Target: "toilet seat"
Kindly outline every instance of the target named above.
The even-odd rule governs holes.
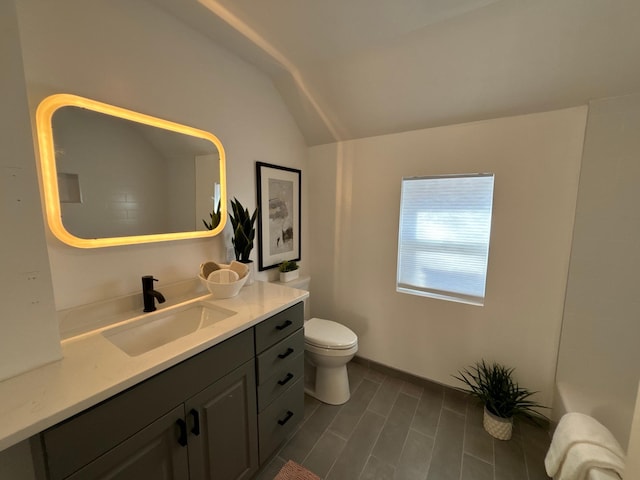
[[[357,343],[357,337],[355,333],[345,326],[333,321],[317,318],[313,318],[304,323],[304,329],[305,343],[309,345],[321,348],[333,350],[347,350],[353,348]]]

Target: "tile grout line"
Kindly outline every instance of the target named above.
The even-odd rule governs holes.
[[[404,442],[402,447],[400,453],[398,460],[398,465],[394,466],[394,471],[398,469],[397,468],[400,464],[401,459],[408,441],[409,433],[412,430],[411,427],[415,418],[417,411],[421,399],[421,395],[417,400],[418,400],[412,416],[410,421],[409,422],[408,426],[407,433],[405,436]],[[415,397],[411,397],[411,396],[404,393],[406,395],[411,398],[417,398]]]
[[[372,452],[376,445],[385,426],[387,422],[387,421],[386,417],[385,420],[376,438],[368,452],[367,459],[358,475],[358,478],[362,478],[361,477],[364,472],[369,460],[372,456]],[[371,412],[375,414],[377,413],[375,412]]]
[[[496,480],[497,472],[496,453],[495,444],[496,446],[496,439],[492,437],[492,443],[493,463],[493,476],[494,480]]]
[[[331,424],[343,409],[344,404],[340,406],[340,407],[334,416],[334,417],[330,423],[325,428],[320,434],[317,439],[304,458],[301,463],[304,464],[304,463],[308,458],[316,446],[324,435],[328,431]]]
[[[354,431],[355,432],[362,421],[365,414],[368,410],[369,405],[379,390],[382,384],[382,382],[378,384],[375,392],[368,404],[365,407],[358,421],[354,427],[351,433],[350,438]],[[344,449],[347,445],[348,439],[340,453],[336,457],[330,468],[328,470],[325,478],[329,478],[330,474],[341,454]],[[365,468],[370,456],[370,452],[361,471],[358,476],[358,478],[360,477]],[[366,378],[363,374],[363,380]],[[372,381],[375,385],[377,383]],[[327,425],[327,430],[329,427]]]
[[[486,460],[481,458],[476,455],[472,454],[474,453],[465,452],[465,455],[473,458],[483,463],[492,467],[494,466]]]
[[[368,407],[371,402],[377,393],[379,388],[381,384],[377,384],[376,382],[370,382],[376,385],[376,389],[374,393],[368,403],[364,407],[356,425],[351,433],[348,437],[344,437],[338,433],[331,430],[331,426],[337,417],[340,412],[338,412],[332,421],[325,430],[346,441],[348,441],[351,435],[355,429],[362,418],[363,415],[368,411]],[[363,377],[357,388],[359,388],[365,379]],[[354,392],[355,394],[355,389]]]
[[[464,425],[462,449],[460,463],[460,475],[459,479],[462,480],[463,476],[464,460],[466,448],[467,438],[467,434],[469,419],[469,407],[470,403],[468,398],[465,403]]]
[[[375,394],[372,397],[369,403],[365,409],[365,413],[367,411],[379,415],[384,418],[384,422],[377,436],[370,449],[366,460],[362,468],[357,477],[359,479],[361,478],[371,457],[373,456],[372,453],[381,435],[384,428],[387,423],[389,415],[392,410],[399,395],[399,391],[397,395],[389,412],[386,416],[383,416],[379,413],[367,409],[381,388],[384,382],[388,377],[386,374],[384,380],[379,384]],[[364,412],[361,419],[364,415]]]
[[[432,449],[432,455],[431,460],[429,464],[429,468],[427,470],[427,474],[424,480],[428,480],[432,465],[433,457],[433,452],[435,451],[435,447],[437,438],[441,425],[442,415],[444,408],[445,393],[443,389],[442,392],[441,399],[442,401],[437,424],[434,435],[434,443]]]
[[[526,474],[527,480],[530,480],[530,476],[527,458],[526,450],[523,433],[521,431],[521,443],[524,461],[525,470]]]
[[[366,460],[363,465],[361,470],[358,474],[358,475],[357,479],[361,477],[365,469],[368,462],[372,455],[371,454],[383,430],[387,420],[385,417],[385,421],[382,426],[376,438],[368,452]],[[365,414],[363,414],[360,419],[354,430],[358,428],[356,427],[362,422],[364,415]],[[376,414],[381,416],[382,415],[375,413],[377,412],[372,412],[370,413]]]
[[[323,478],[327,478],[338,459],[342,453],[342,452],[346,447],[347,443],[345,440],[345,443],[339,453],[336,455],[334,460],[329,468],[325,477]]]

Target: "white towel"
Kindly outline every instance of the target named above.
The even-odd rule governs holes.
[[[571,412],[564,415],[560,420],[553,436],[551,444],[545,459],[545,465],[548,476],[554,476],[559,470],[567,453],[572,446],[579,443],[585,443],[597,445],[608,450],[618,457],[623,463],[625,458],[625,454],[621,446],[609,430],[593,418],[587,415],[575,412]]]
[[[624,463],[622,459],[609,450],[598,445],[587,443],[579,443],[573,445],[568,451],[562,464],[559,474],[553,478],[556,480],[586,480],[590,470],[596,468],[610,470],[622,476],[624,469]]]
[[[607,470],[599,468],[593,468],[588,471],[587,480],[621,480],[621,478],[618,474],[611,470]]]

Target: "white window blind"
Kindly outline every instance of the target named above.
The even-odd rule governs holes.
[[[494,174],[469,174],[444,176],[403,178],[402,183],[399,234],[397,276],[397,291],[407,293],[483,305],[484,301],[491,225],[494,178]]]

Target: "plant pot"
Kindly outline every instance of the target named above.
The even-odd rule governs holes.
[[[254,283],[255,271],[255,266],[253,261],[248,261],[250,262],[240,262],[244,264],[248,267],[248,272],[247,277],[248,277],[244,285],[245,287]]]
[[[285,282],[289,282],[299,277],[299,271],[297,270],[292,270],[294,271],[282,272],[279,273],[280,277],[280,282],[285,283]]]
[[[505,418],[499,417],[491,413],[485,406],[483,420],[483,425],[486,431],[492,436],[500,440],[508,440],[512,437],[513,423],[513,418]]]

